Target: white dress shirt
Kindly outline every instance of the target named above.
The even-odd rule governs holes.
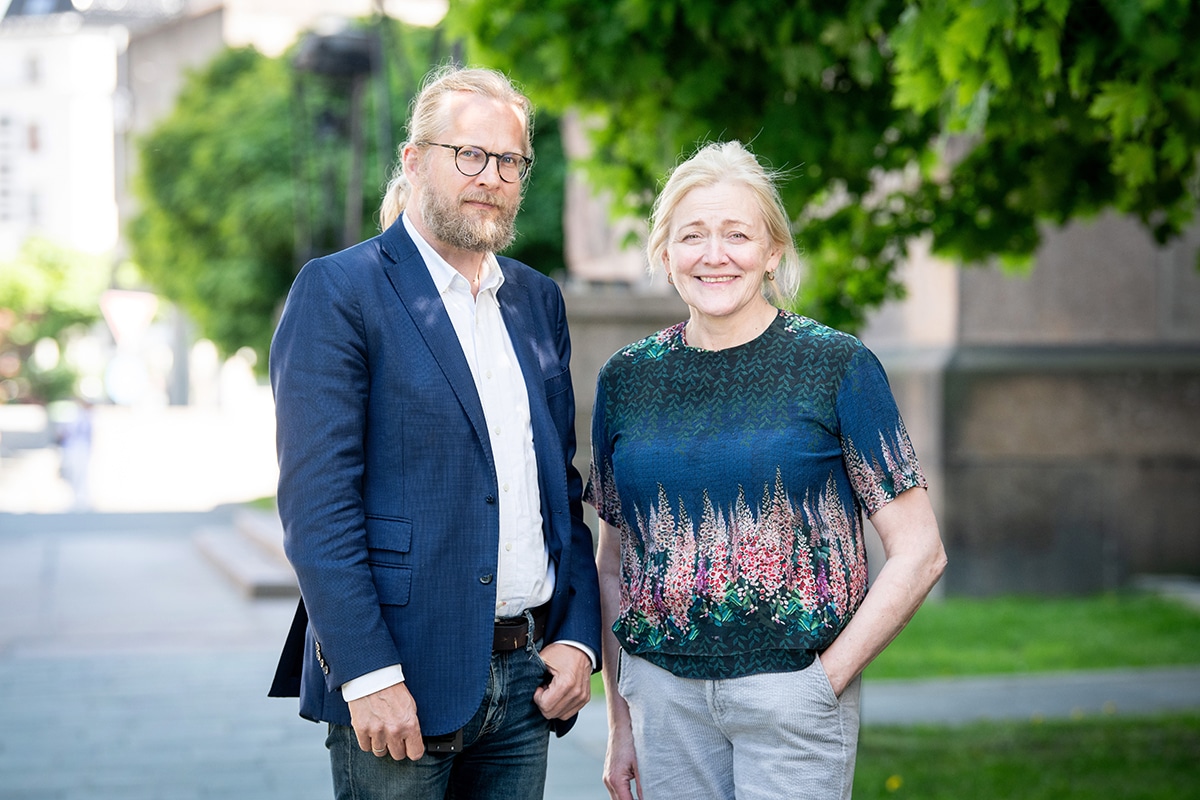
[[[555,575],[543,532],[538,475],[527,388],[496,296],[505,279],[493,254],[486,254],[478,277],[479,289],[473,297],[470,283],[429,245],[404,213],[402,223],[418,249],[442,299],[474,379],[488,428],[498,485],[499,529],[496,617],[513,617],[547,602],[553,594]],[[404,680],[400,664],[373,672],[342,684],[343,698],[349,702]],[[581,648],[595,662],[595,654],[579,643],[565,642]]]
[[[416,232],[406,214],[403,221],[427,266],[442,299],[475,382],[487,424],[497,477],[500,533],[497,584],[496,617],[511,617],[549,601],[554,589],[554,573],[543,533],[537,467],[526,384],[497,301],[497,292],[505,279],[493,254],[486,254],[479,276],[479,289],[474,297],[468,280],[448,263]]]

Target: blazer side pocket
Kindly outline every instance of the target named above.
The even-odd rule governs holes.
[[[369,558],[372,562],[389,563],[401,563],[397,554],[408,554],[411,548],[413,523],[410,519],[373,516],[368,515],[365,520],[366,535]]]
[[[412,568],[372,563],[370,567],[375,585],[382,605],[404,606],[408,604],[410,597],[412,574]]]

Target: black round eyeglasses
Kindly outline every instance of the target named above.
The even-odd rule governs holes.
[[[533,162],[532,158],[516,153],[492,153],[472,145],[453,145],[429,141],[422,141],[417,144],[443,147],[454,151],[456,168],[464,175],[471,177],[478,175],[486,169],[489,159],[495,158],[499,176],[503,181],[511,183],[519,182],[525,178]]]

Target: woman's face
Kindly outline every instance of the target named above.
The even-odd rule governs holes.
[[[777,268],[783,252],[769,240],[767,229],[751,190],[741,183],[721,182],[714,185],[692,189],[682,198],[672,217],[664,262],[679,294],[692,311],[693,317],[725,318],[726,322],[735,322],[739,315],[756,313],[767,302],[760,292],[766,273]]]

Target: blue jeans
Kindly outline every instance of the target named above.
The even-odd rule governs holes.
[[[541,683],[546,667],[532,644],[525,649],[493,654],[487,688],[479,709],[463,729],[463,750],[458,753],[429,753],[415,761],[397,761],[388,756],[380,758],[361,750],[352,727],[330,724],[326,744],[330,752],[335,797],[339,800],[543,800],[550,726],[533,701],[534,691]]]

